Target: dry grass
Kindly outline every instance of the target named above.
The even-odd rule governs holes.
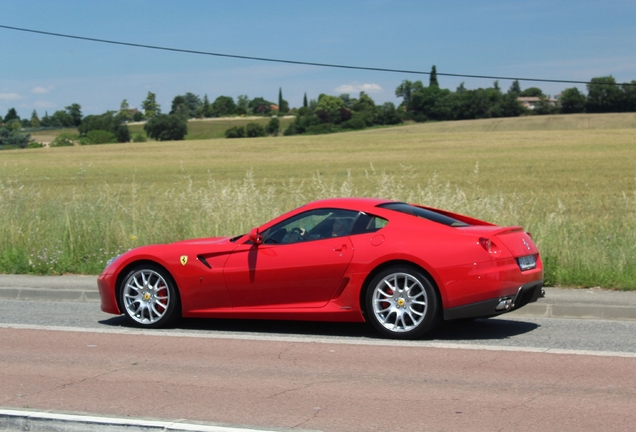
[[[130,235],[145,243],[175,240],[181,237],[238,233],[302,202],[327,195],[370,195],[416,201],[464,212],[502,224],[522,224],[534,234],[545,258],[549,261],[548,278],[554,284],[636,288],[636,134],[634,113],[591,116],[559,116],[422,124],[319,136],[125,144],[2,152],[0,207],[7,211],[7,184],[13,181],[15,197],[24,197],[23,208],[36,207],[52,212],[50,224],[63,217],[63,206],[56,209],[52,202],[92,203],[93,209],[82,217],[98,212],[101,226],[120,231],[119,235],[97,234],[111,238],[112,249],[130,247]],[[135,220],[149,230],[144,218],[160,224],[161,235],[132,228],[126,214],[117,208],[149,208],[149,214],[139,211]],[[194,218],[169,215],[187,204]],[[236,202],[241,202],[231,220],[222,212]],[[0,233],[3,248],[8,237],[6,226]],[[36,216],[17,212],[15,218],[27,219]],[[215,220],[206,224],[195,218]]]

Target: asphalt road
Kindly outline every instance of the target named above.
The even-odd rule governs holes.
[[[129,326],[124,318],[103,313],[97,303],[73,302],[45,302],[0,300],[0,326],[10,326],[27,328],[60,327],[106,332],[163,335],[184,335],[205,337],[325,342],[356,344],[401,344],[383,339],[365,324],[235,320],[185,319],[172,328],[158,331],[148,331]],[[422,341],[410,341],[403,344],[422,347],[443,344],[516,348],[526,348],[530,350],[610,352],[636,354],[636,321],[616,321],[522,317],[510,314],[496,318],[445,324]]]
[[[525,430],[632,430],[636,420],[636,322],[502,316],[498,318],[444,326],[424,340],[403,342],[380,339],[364,325],[214,320],[185,320],[173,329],[149,331],[130,328],[123,319],[102,313],[96,303],[15,301],[0,301],[0,406],[71,411],[139,418],[185,419],[251,427],[334,431]]]

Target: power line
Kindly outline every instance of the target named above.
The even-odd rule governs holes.
[[[430,72],[387,68],[369,67],[335,64],[299,61],[248,56],[184,49],[158,46],[102,39],[36,30],[3,25],[0,24],[0,28],[11,30],[45,35],[72,39],[116,45],[183,53],[250,60],[279,63],[346,69],[371,71],[410,74],[430,75]],[[554,83],[577,84],[595,85],[595,83],[584,81],[552,79],[512,77],[465,74],[458,74],[437,72],[437,76],[484,79],[539,82]],[[630,83],[615,83],[615,85],[626,85],[630,86],[636,84]]]

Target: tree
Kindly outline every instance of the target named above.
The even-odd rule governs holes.
[[[611,76],[606,77],[602,77],[592,78],[591,82],[587,85],[588,93],[586,107],[586,111],[590,113],[617,112],[621,104],[622,95],[620,89],[616,84],[615,79]]]
[[[396,89],[395,93],[397,97],[402,97],[403,101],[402,106],[407,107],[410,105],[412,94],[417,91],[421,91],[424,87],[421,81],[412,82],[408,80],[404,80]]]
[[[249,102],[248,106],[251,111],[256,114],[270,114],[271,110],[272,103],[268,101],[261,97],[258,97],[253,99]]]
[[[64,108],[72,119],[73,126],[77,127],[78,126],[82,123],[82,118],[81,107],[78,103],[74,103]]]
[[[397,114],[396,106],[391,102],[385,102],[381,107],[383,115],[383,124],[389,125],[393,125],[401,123],[401,120]]]
[[[189,109],[186,100],[184,96],[176,96],[172,102],[171,110],[169,114],[173,115],[177,115],[187,119],[189,118]]]
[[[621,107],[621,111],[626,112],[632,112],[636,111],[636,80],[632,80],[631,83],[622,85],[623,97],[623,102]]]
[[[237,110],[237,106],[234,101],[232,97],[228,96],[218,96],[212,104],[211,109],[212,116],[217,117],[228,116],[234,114]]]
[[[148,136],[159,141],[179,140],[183,140],[187,132],[187,120],[181,116],[173,114],[167,115],[163,114],[159,114],[148,121],[144,126],[144,130]]]
[[[40,120],[38,117],[36,110],[33,110],[31,117],[30,122],[31,127],[36,128],[40,126]]]
[[[282,88],[279,87],[279,97],[278,99],[279,113],[283,114],[288,112],[289,110],[289,105],[287,101],[283,99],[282,92]]]
[[[342,115],[342,111],[346,109],[344,105],[344,101],[338,97],[321,94],[318,99],[318,103],[315,112],[322,123],[329,123],[338,124],[343,120]]]
[[[58,110],[51,116],[50,121],[50,126],[57,127],[75,127],[75,120],[73,116],[69,112],[65,110]]]
[[[308,108],[307,96],[305,92],[304,94],[303,103],[303,107],[306,108]]]
[[[206,93],[204,96],[202,108],[202,112],[204,117],[212,117],[212,113],[211,106],[208,97]]]
[[[130,142],[130,133],[128,128],[125,124],[125,118],[113,111],[109,111],[100,115],[90,115],[85,117],[78,129],[80,136],[86,137],[92,131],[104,131],[113,134],[116,138],[117,142]]]
[[[146,99],[142,103],[142,109],[144,113],[144,117],[147,119],[150,119],[160,114],[161,114],[160,105],[156,101],[156,96],[153,92],[148,92]]]
[[[542,90],[536,87],[531,87],[522,91],[519,95],[521,97],[543,97],[545,96],[542,91]]]
[[[520,95],[521,91],[520,85],[518,80],[514,80],[510,87],[508,91],[508,94],[513,94],[516,96]]]
[[[439,88],[439,85],[437,77],[436,67],[437,66],[433,65],[431,71],[429,79],[429,87],[435,87]]]
[[[126,99],[125,99],[121,102],[120,107],[120,109],[118,113],[118,114],[123,120],[127,122],[133,120],[134,115]]]
[[[358,98],[353,105],[352,108],[355,111],[372,111],[375,107],[375,103],[371,97],[363,91],[361,91]]]
[[[199,96],[194,94],[188,91],[185,95],[183,95],[188,111],[189,118],[194,118],[201,107],[202,106],[202,102]]]
[[[247,95],[239,95],[237,98],[236,108],[235,113],[241,115],[246,115],[248,111],[249,99]]]
[[[4,123],[8,123],[13,120],[20,120],[20,117],[19,117],[15,108],[10,108],[7,113],[3,121]]]
[[[30,134],[22,134],[8,128],[0,128],[0,149],[5,148],[26,148],[30,141]],[[11,120],[16,122],[16,119]]]
[[[559,99],[562,113],[581,113],[585,112],[586,100],[586,96],[580,92],[578,88],[574,87],[563,90]]]

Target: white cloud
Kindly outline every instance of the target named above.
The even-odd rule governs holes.
[[[21,99],[24,98],[20,95],[16,93],[0,93],[0,100],[8,101]]]
[[[50,88],[38,87],[36,87],[31,90],[33,94],[47,94],[50,92]]]
[[[32,105],[36,108],[42,108],[44,109],[53,108],[57,106],[53,103],[46,101],[37,101]]]
[[[334,90],[339,93],[358,93],[362,91],[369,93],[375,93],[382,92],[381,86],[377,84],[366,84],[368,83],[360,84],[349,84],[341,85]]]

